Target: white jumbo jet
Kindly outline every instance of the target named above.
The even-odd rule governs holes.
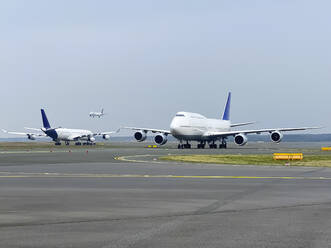
[[[44,133],[29,133],[13,132],[9,132],[3,129],[1,130],[6,133],[18,135],[25,135],[29,140],[34,140],[38,137],[50,137],[55,143],[55,145],[61,145],[61,141],[64,141],[66,145],[70,145],[70,141],[74,141],[76,145],[90,145],[95,144],[95,137],[100,136],[106,140],[110,139],[110,134],[116,133],[114,131],[106,132],[94,133],[88,130],[76,129],[69,129],[60,127],[56,128],[51,128],[49,122],[45,113],[44,109],[41,109],[41,112],[43,124],[43,128],[40,129],[36,128],[25,128],[25,129],[37,131],[41,131]],[[116,131],[117,132],[120,130]]]
[[[253,134],[270,133],[271,142],[279,143],[283,137],[283,132],[290,131],[295,131],[313,129],[318,129],[319,127],[280,128],[249,130],[242,130],[232,131],[231,128],[252,124],[255,122],[251,122],[232,124],[230,120],[231,91],[229,92],[222,119],[210,119],[196,113],[186,112],[178,112],[172,120],[170,126],[170,130],[164,130],[147,128],[131,127],[124,127],[124,129],[130,129],[135,131],[134,138],[139,142],[146,140],[148,131],[158,134],[154,137],[154,142],[159,145],[164,145],[167,141],[167,136],[170,134],[181,142],[180,143],[177,149],[191,148],[189,141],[198,141],[197,149],[203,149],[208,142],[210,148],[217,148],[217,144],[215,142],[220,141],[219,148],[226,148],[227,144],[226,140],[229,136],[233,136],[235,144],[242,146],[248,142],[247,134]],[[186,143],[182,144],[184,140]]]
[[[91,112],[90,111],[89,116],[95,118],[93,117],[98,117],[99,118],[105,115],[104,110],[102,107],[101,112]]]

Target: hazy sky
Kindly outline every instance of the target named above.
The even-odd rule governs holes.
[[[123,125],[131,125],[158,128],[168,128],[171,119],[177,111],[190,111],[217,118],[221,116],[229,89],[233,95],[231,118],[233,122],[258,121],[255,127],[286,127],[320,125],[328,127],[321,132],[331,132],[331,48],[331,1],[284,0],[200,1],[189,0],[145,1],[81,1],[11,0],[0,2],[0,79],[1,91],[0,104],[1,112],[0,127],[12,130],[23,130],[24,126],[41,127],[40,107],[46,108],[51,125],[58,126],[108,131]],[[102,120],[89,118],[88,113],[103,107],[108,115]],[[1,133],[0,137],[7,136]]]

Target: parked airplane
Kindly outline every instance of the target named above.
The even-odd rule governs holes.
[[[251,134],[270,133],[271,141],[278,143],[282,140],[284,131],[294,131],[312,129],[316,129],[317,127],[282,128],[260,129],[232,131],[230,128],[252,124],[254,122],[231,124],[230,117],[231,92],[229,92],[222,119],[210,119],[196,113],[184,112],[178,112],[172,120],[170,126],[170,130],[164,130],[147,128],[131,127],[123,127],[127,129],[135,130],[134,137],[139,143],[147,139],[147,132],[158,133],[154,138],[155,143],[161,145],[166,144],[168,135],[170,134],[180,141],[177,149],[191,148],[189,141],[197,141],[198,143],[197,148],[205,148],[205,146],[208,142],[210,148],[217,148],[215,142],[220,141],[219,148],[226,148],[227,144],[226,139],[230,136],[234,136],[234,141],[236,145],[243,146],[248,142],[247,134]],[[182,144],[184,140],[187,144]]]
[[[74,129],[69,129],[60,127],[56,128],[51,128],[48,120],[44,110],[41,108],[41,112],[43,124],[43,128],[39,129],[37,128],[25,128],[25,129],[37,131],[41,131],[44,133],[32,133],[10,132],[2,129],[5,133],[20,135],[26,135],[29,140],[35,140],[39,136],[46,136],[52,138],[56,145],[61,145],[61,141],[64,141],[69,146],[70,141],[74,141],[76,145],[90,145],[95,144],[95,137],[100,136],[106,140],[110,139],[110,134],[115,133],[114,131],[106,132],[94,133],[88,130]]]
[[[95,118],[93,117],[98,117],[99,118],[105,115],[104,110],[102,107],[101,112],[91,112],[90,111],[89,116]]]

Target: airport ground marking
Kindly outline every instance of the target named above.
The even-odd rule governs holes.
[[[72,152],[72,150],[28,150],[24,151],[0,151],[0,154],[30,154],[47,153],[65,153]]]
[[[82,173],[78,174],[70,173],[51,173],[47,172],[41,173],[10,172],[0,172],[0,178],[149,178],[154,179],[152,178],[175,179],[268,179],[273,180],[277,179],[286,180],[330,180],[331,182],[331,177],[312,177],[278,176],[224,176],[218,175],[220,176],[215,175],[211,176],[212,175],[162,175],[154,174],[156,175],[150,174],[86,174]]]
[[[120,156],[114,157],[115,160],[127,162],[140,163],[147,163],[164,164],[165,162],[165,161],[143,160],[139,160],[133,159],[131,158],[147,157],[151,157],[155,156],[158,157],[158,155],[146,154],[142,155],[136,155],[124,156]]]

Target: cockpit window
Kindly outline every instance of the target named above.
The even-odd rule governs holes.
[[[184,114],[176,114],[176,117],[184,117]]]

